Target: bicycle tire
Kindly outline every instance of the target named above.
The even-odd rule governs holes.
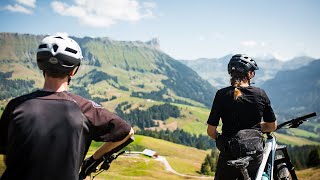
[[[277,171],[276,173],[278,180],[293,180],[291,176],[290,172],[286,164],[287,163],[280,163],[282,164],[278,164],[277,167]]]

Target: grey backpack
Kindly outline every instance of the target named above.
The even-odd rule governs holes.
[[[261,131],[253,129],[243,129],[245,130],[240,130],[235,136],[231,138],[229,146],[229,148],[232,154],[235,158],[239,158],[248,156],[255,157],[262,154],[263,152],[263,148],[264,144],[263,137]]]

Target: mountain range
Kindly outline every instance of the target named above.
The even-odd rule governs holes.
[[[183,63],[189,67],[194,70],[203,78],[211,83],[214,87],[221,88],[229,85],[230,80],[229,76],[227,72],[227,66],[232,55],[231,54],[220,58],[212,58],[210,59],[204,58],[193,60],[179,60]],[[259,68],[260,69],[256,71],[256,75],[253,81],[257,86],[261,86],[265,81],[275,78],[276,75],[279,71],[292,70],[308,65],[308,64],[316,59],[306,56],[296,57],[290,60],[286,61],[282,61],[274,58],[272,56],[268,58],[254,58],[257,63]]]
[[[268,80],[262,85],[262,88],[265,89],[274,105],[277,110],[282,110],[283,114],[284,113],[290,114],[298,112],[305,112],[309,111],[320,112],[320,108],[319,104],[320,100],[320,60],[315,60],[306,65],[297,69],[290,70],[280,71],[276,74],[275,78]]]

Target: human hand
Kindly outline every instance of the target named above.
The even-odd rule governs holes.
[[[84,179],[91,174],[91,173],[96,172],[97,166],[104,160],[101,158],[97,160],[94,159],[93,156],[90,156],[90,157],[84,160],[82,164],[80,173],[79,174],[80,180]]]

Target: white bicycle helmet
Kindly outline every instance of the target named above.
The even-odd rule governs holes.
[[[259,69],[257,64],[253,59],[248,56],[244,54],[237,54],[233,56],[232,57],[228,64],[228,72],[230,75],[232,71],[237,71],[247,73],[245,72],[257,70]]]
[[[66,36],[46,36],[41,42],[38,48],[37,53],[37,64],[40,69],[41,70],[56,74],[67,74],[77,67],[80,66],[82,58],[83,58],[82,53],[80,47],[77,42],[70,38]]]

